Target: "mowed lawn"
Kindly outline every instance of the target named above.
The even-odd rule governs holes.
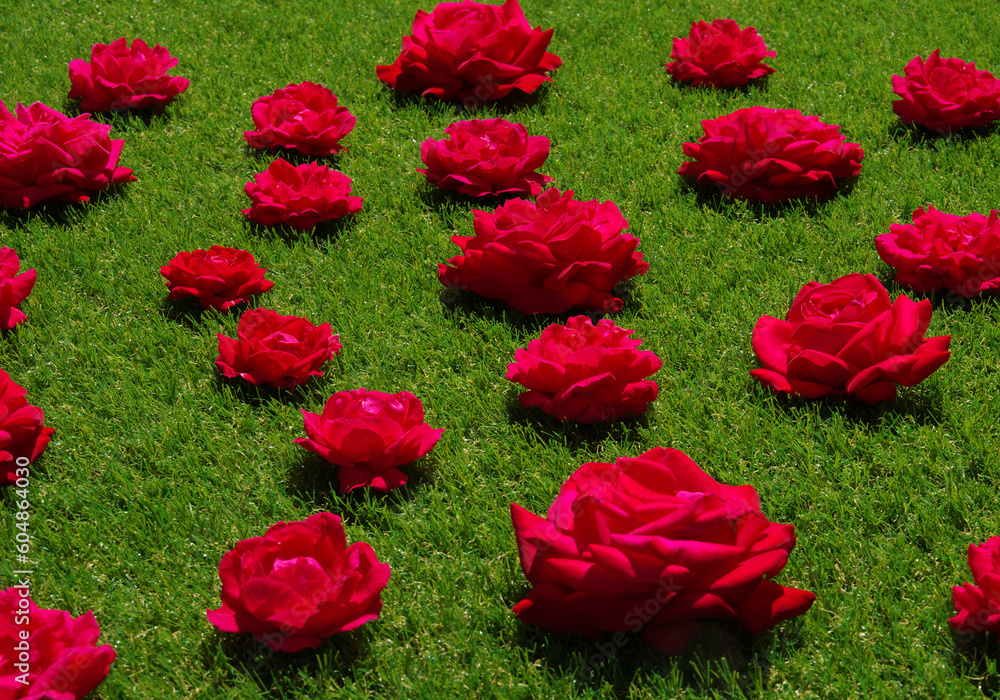
[[[958,215],[1000,207],[1000,129],[988,127],[945,139],[903,127],[891,109],[891,78],[914,56],[936,50],[1000,72],[999,9],[979,1],[642,2],[522,0],[530,23],[556,31],[550,48],[565,64],[536,96],[509,99],[476,112],[394,93],[376,80],[375,65],[393,61],[422,1],[38,2],[0,1],[0,96],[8,106],[39,101],[73,114],[66,64],[123,35],[167,46],[192,86],[158,117],[101,117],[125,143],[121,161],[139,179],[85,205],[0,213],[0,240],[39,273],[23,326],[0,339],[0,367],[25,388],[56,432],[32,477],[33,597],[40,606],[93,613],[119,656],[96,698],[359,698],[974,697],[1000,689],[996,649],[950,632],[951,586],[970,580],[966,547],[1000,533],[1000,306],[992,297],[960,303],[938,294],[929,335],[952,335],[952,359],[927,380],[882,406],[776,399],[752,380],[751,330],[761,314],[782,316],[801,285],[857,272],[876,274],[896,297],[892,270],[877,257],[872,239],[925,204]],[[657,446],[679,447],[720,482],[756,487],[769,520],[794,524],[798,542],[778,582],[817,593],[811,611],[755,638],[728,626],[710,626],[678,657],[658,656],[636,636],[607,659],[596,643],[523,626],[509,610],[530,589],[518,563],[508,504],[544,513],[566,477],[583,463],[637,454]],[[431,190],[420,174],[419,144],[457,119],[503,115],[553,142],[543,172],[581,199],[614,200],[629,221],[651,270],[625,285],[625,308],[614,317],[663,359],[659,396],[645,416],[599,428],[563,424],[519,407],[516,387],[503,377],[515,351],[558,317],[531,318],[441,287],[435,266],[459,252],[449,237],[472,233],[472,208],[496,206]],[[218,560],[240,540],[324,509],[343,516],[349,541],[367,541],[393,569],[380,619],[300,654],[272,654],[250,637],[219,634],[204,614],[219,605]],[[851,190],[826,203],[771,208],[728,202],[680,181],[681,143],[701,137],[701,122],[752,105],[798,109],[835,125],[865,150],[862,172]],[[344,347],[322,376],[291,395],[235,391],[217,378],[217,332],[234,335],[239,314],[196,313],[168,302],[159,268],[178,252],[217,244],[250,250],[276,284],[256,305],[331,324]],[[323,235],[256,228],[245,221],[243,185],[272,160],[244,147],[253,99],[305,79],[330,87],[359,120],[331,164],[353,179],[363,212]],[[339,494],[335,471],[291,441],[304,434],[300,409],[318,412],[330,393],[361,387],[415,393],[444,437],[432,453],[409,468],[410,484],[394,492]],[[737,92],[677,87],[663,69],[674,36],[686,35],[693,20],[719,17],[755,27],[777,55],[767,81]],[[14,497],[5,491],[0,581],[13,586]]]

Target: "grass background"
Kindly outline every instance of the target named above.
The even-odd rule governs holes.
[[[2,1],[0,97],[9,105],[39,101],[69,112],[67,63],[122,35],[168,46],[192,86],[158,117],[107,117],[138,180],[86,205],[0,213],[0,237],[39,273],[24,326],[0,339],[0,363],[57,430],[31,481],[35,598],[41,606],[93,612],[119,656],[97,698],[974,697],[1000,688],[996,652],[950,634],[951,586],[969,580],[966,546],[1000,533],[999,307],[993,298],[958,304],[937,296],[930,335],[952,335],[952,359],[932,377],[883,406],[777,400],[752,381],[751,329],[760,314],[782,315],[801,284],[854,272],[874,273],[898,294],[871,241],[922,204],[961,214],[1000,206],[1000,132],[990,128],[942,140],[902,127],[891,110],[890,78],[914,56],[935,50],[999,71],[998,9],[984,2],[640,2],[523,0],[530,23],[556,29],[551,48],[565,63],[536,97],[509,100],[471,115],[450,105],[395,95],[375,78],[375,65],[393,61],[420,3],[383,1],[49,2]],[[598,644],[522,626],[509,610],[529,589],[518,564],[508,510],[511,501],[543,514],[566,477],[583,462],[636,454],[659,445],[679,447],[722,483],[754,485],[770,520],[794,523],[799,541],[778,581],[818,594],[811,611],[756,638],[712,625],[679,657],[662,657],[634,637],[606,663],[592,664]],[[517,407],[516,388],[502,376],[513,354],[549,322],[442,290],[435,265],[458,253],[449,236],[470,233],[474,202],[432,191],[419,174],[419,143],[458,119],[498,114],[552,139],[544,172],[582,199],[613,200],[628,218],[651,270],[628,285],[626,307],[615,317],[663,359],[659,397],[644,417],[599,429],[560,424]],[[381,619],[299,655],[269,657],[251,637],[219,634],[203,613],[219,605],[218,561],[237,541],[322,509],[344,516],[349,541],[367,540],[393,570]],[[277,284],[258,305],[332,324],[345,348],[321,378],[289,398],[236,392],[216,378],[217,332],[234,333],[238,315],[187,314],[167,303],[159,268],[177,252],[216,244],[250,249]],[[816,114],[866,149],[862,173],[850,193],[823,204],[770,209],[719,201],[680,182],[681,143],[701,136],[700,121],[756,104]],[[329,86],[359,119],[343,153],[329,161],[353,179],[365,209],[330,236],[258,229],[245,222],[243,185],[271,159],[247,153],[242,138],[254,98],[307,79]],[[444,437],[433,452],[410,469],[411,484],[387,495],[337,493],[336,475],[291,441],[302,433],[300,408],[318,411],[329,393],[358,387],[415,393]],[[663,69],[674,36],[686,34],[692,20],[718,17],[754,26],[777,53],[771,78],[742,92],[677,87]],[[13,584],[13,534],[0,561],[0,580]],[[13,533],[13,497],[3,493],[4,532]]]

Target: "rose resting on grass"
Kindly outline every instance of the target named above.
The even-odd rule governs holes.
[[[11,380],[6,372],[0,370],[0,485],[7,485],[15,483],[18,477],[17,468],[33,463],[43,452],[55,430],[44,425],[44,410],[28,403],[26,389]]]
[[[26,320],[26,316],[17,306],[29,296],[35,284],[37,275],[34,268],[20,273],[20,259],[15,251],[11,248],[5,246],[0,248],[0,330],[9,330]]]
[[[196,298],[203,309],[212,308],[223,312],[236,305],[248,302],[251,296],[268,290],[275,284],[265,278],[266,269],[260,267],[248,251],[220,246],[211,246],[207,251],[199,249],[190,252],[180,251],[168,264],[161,267],[161,273],[166,279],[166,284],[169,290],[168,299]]]
[[[170,55],[167,49],[159,45],[151,48],[142,39],[135,39],[129,47],[124,36],[107,45],[98,43],[92,47],[90,62],[74,58],[68,66],[71,83],[70,99],[81,98],[80,110],[99,112],[129,109],[153,109],[160,111],[173,99],[189,87],[189,79],[171,76],[166,72],[177,65],[178,59]]]
[[[774,72],[773,68],[762,62],[767,57],[775,57],[775,51],[768,49],[753,26],[742,29],[733,19],[717,19],[709,23],[702,21],[693,21],[688,38],[674,38],[671,56],[674,60],[666,65],[666,69],[676,81],[690,81],[692,86],[710,85],[717,88],[729,88],[742,86],[752,80]]]

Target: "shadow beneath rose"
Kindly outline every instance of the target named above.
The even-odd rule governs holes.
[[[934,311],[959,311],[970,312],[974,309],[993,306],[1000,303],[1000,293],[990,292],[981,293],[974,297],[968,298],[945,289],[931,292],[917,292],[895,282],[896,270],[886,265],[877,276],[894,300],[899,295],[904,295],[915,301],[926,299],[930,301]]]
[[[355,220],[358,214],[337,219],[321,221],[312,229],[300,230],[282,224],[278,224],[266,226],[246,221],[247,230],[253,234],[265,239],[274,240],[281,240],[290,246],[296,243],[311,244],[326,248],[337,243],[342,233],[356,226]]]
[[[172,120],[172,116],[166,111],[157,111],[153,109],[144,109],[138,110],[125,109],[109,112],[90,112],[90,120],[112,126],[112,139],[117,132],[133,133],[147,129],[154,126],[158,127],[168,125]],[[64,100],[64,112],[68,115],[78,115],[87,113],[79,109],[80,100],[68,100]]]
[[[23,228],[35,220],[39,220],[47,226],[55,228],[68,229],[85,219],[91,206],[98,206],[118,198],[128,191],[128,183],[122,183],[103,190],[91,193],[89,202],[80,203],[60,202],[42,202],[28,209],[0,207],[0,226],[15,230]]]
[[[259,164],[260,171],[266,170],[271,163],[280,158],[295,166],[313,163],[326,166],[333,170],[339,171],[337,164],[343,151],[334,154],[322,155],[308,155],[300,153],[296,148],[279,147],[273,152],[268,148],[253,148],[244,141],[244,154],[247,159]]]
[[[958,632],[949,628],[954,645],[950,658],[951,665],[960,676],[978,681],[976,688],[984,697],[994,698],[1000,696],[1000,641],[994,634],[975,634],[967,632]],[[949,599],[945,616],[952,616],[954,612]]]
[[[216,386],[220,393],[229,394],[234,398],[253,407],[258,408],[272,401],[276,401],[289,406],[298,406],[308,403],[315,403],[317,395],[323,396],[323,392],[318,390],[316,381],[323,377],[312,377],[305,384],[285,389],[277,389],[267,385],[253,385],[240,377],[227,377],[220,372],[216,370],[215,375]]]
[[[678,176],[680,181],[680,191],[685,194],[694,194],[696,206],[711,208],[724,215],[738,215],[748,212],[759,222],[764,219],[781,218],[790,213],[799,213],[808,217],[816,217],[827,203],[841,197],[849,196],[857,182],[857,178],[846,178],[838,181],[837,191],[832,197],[825,199],[813,197],[801,197],[775,203],[765,203],[761,201],[752,201],[728,196],[719,188],[714,188],[702,185],[683,177]]]
[[[990,124],[978,127],[964,127],[951,130],[936,130],[917,124],[907,124],[898,120],[889,126],[887,133],[889,137],[898,141],[905,141],[914,146],[930,147],[936,150],[956,144],[979,140],[995,134],[1000,128],[1000,122],[994,122]],[[908,218],[911,212],[906,212]]]
[[[583,424],[572,421],[563,422],[543,412],[539,407],[522,407],[518,398],[524,389],[519,385],[512,384],[506,398],[507,415],[510,421],[532,429],[545,442],[561,445],[574,452],[582,450],[590,453],[594,445],[611,439],[618,445],[640,444],[640,432],[649,428],[649,410],[640,415],[618,419],[610,422]]]
[[[437,114],[452,113],[457,121],[503,117],[522,111],[543,115],[547,112],[544,99],[548,91],[549,83],[544,83],[531,94],[515,89],[505,97],[498,100],[482,99],[474,95],[464,99],[443,100],[433,97],[422,97],[419,93],[410,91],[397,91],[383,84],[383,93],[391,103],[394,110],[416,107]]]

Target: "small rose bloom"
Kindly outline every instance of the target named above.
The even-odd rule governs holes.
[[[222,312],[236,305],[248,302],[251,295],[263,293],[273,287],[274,283],[265,279],[266,269],[260,267],[248,251],[212,245],[209,250],[198,249],[191,252],[180,252],[166,265],[162,266],[160,272],[166,279],[166,284],[169,290],[168,299],[197,298],[203,309],[213,308]]]
[[[623,303],[611,293],[615,285],[650,269],[636,250],[639,239],[623,232],[629,225],[613,202],[574,201],[572,192],[549,188],[533,202],[518,199],[510,200],[492,212],[473,210],[475,237],[453,236],[452,241],[462,249],[462,254],[438,265],[439,279],[444,285],[499,300],[524,313],[558,314],[576,308],[591,310],[618,311]]]
[[[378,617],[382,607],[381,594],[390,577],[390,565],[378,562],[370,544],[358,541],[348,547],[341,517],[321,511],[303,521],[279,522],[268,529],[264,535],[240,541],[235,548],[225,554],[219,564],[222,604],[218,609],[206,611],[209,622],[223,632],[238,633],[248,632],[275,651],[292,652],[319,646],[324,638],[354,629]]]
[[[32,269],[19,274],[20,266],[20,260],[16,252],[11,248],[3,246],[0,250],[0,330],[9,330],[26,320],[26,316],[17,306],[29,296],[36,281],[36,271]]]
[[[15,118],[0,99],[0,207],[15,208],[29,208],[41,202],[87,202],[92,192],[106,189],[120,183],[135,180],[131,170],[117,165],[125,141],[109,139],[110,126],[92,121],[87,113],[71,118],[37,101],[28,108],[17,103]]]
[[[915,123],[946,134],[963,127],[981,126],[1000,119],[1000,81],[987,71],[976,70],[974,63],[967,63],[957,58],[941,59],[939,50],[935,50],[925,61],[918,55],[904,67],[905,76],[894,75],[892,79],[893,92],[901,98],[893,102],[892,109],[905,124]]]
[[[33,464],[43,452],[55,430],[44,426],[44,413],[42,409],[29,404],[26,398],[27,393],[25,389],[10,379],[8,374],[0,369],[0,478],[0,485],[13,484],[17,479],[16,467],[25,464],[24,459]]]
[[[236,340],[218,333],[219,355],[214,363],[226,378],[241,377],[252,385],[266,384],[277,389],[290,388],[304,383],[312,376],[322,376],[320,368],[341,350],[339,336],[332,334],[329,323],[315,326],[305,318],[281,315],[269,309],[255,309],[245,312],[239,321]]]
[[[251,148],[268,148],[272,154],[280,148],[293,149],[306,156],[325,156],[338,153],[344,148],[338,143],[355,127],[356,119],[344,106],[338,106],[337,96],[328,89],[316,83],[304,82],[300,84],[291,84],[255,101],[252,107],[252,118],[257,131],[244,131],[244,137]]]
[[[69,62],[69,76],[72,84],[69,99],[81,98],[80,110],[100,112],[129,109],[153,109],[160,111],[173,99],[189,87],[189,79],[171,76],[166,73],[178,64],[178,59],[170,55],[167,49],[159,45],[151,48],[141,39],[135,39],[130,47],[123,37],[107,45],[98,43],[92,47],[90,63],[79,58]]]
[[[320,415],[302,410],[307,438],[297,438],[293,442],[337,465],[341,494],[365,485],[381,491],[388,491],[406,483],[408,477],[397,468],[427,454],[440,439],[444,429],[435,429],[425,423],[422,403],[412,394],[407,391],[391,394],[361,388],[334,394],[327,401]]]
[[[306,163],[296,167],[279,157],[264,171],[254,176],[254,181],[245,183],[245,193],[252,201],[252,207],[241,211],[252,221],[260,225],[273,225],[282,223],[298,230],[312,229],[321,221],[338,219],[358,212],[362,209],[363,198],[352,196],[352,179],[337,171],[316,163]]]
[[[671,654],[681,652],[705,620],[733,621],[755,635],[808,610],[815,598],[814,593],[781,585],[772,580],[784,567],[795,543],[794,526],[769,522],[762,514],[759,496],[751,486],[728,486],[717,482],[681,451],[658,447],[635,458],[621,457],[613,464],[588,462],[575,471],[563,485],[544,519],[512,503],[511,512],[523,572],[534,587],[512,610],[525,624],[536,624],[552,632],[578,634],[597,640],[603,632],[641,631],[646,642],[657,651]]]
[[[554,323],[543,330],[540,337],[529,342],[527,349],[519,348],[515,354],[515,362],[509,363],[506,378],[527,388],[519,397],[521,406],[537,406],[560,420],[573,420],[582,423],[614,420],[621,417],[642,414],[659,391],[656,382],[645,378],[659,370],[663,363],[653,352],[638,350],[641,340],[629,337],[634,331],[618,327],[609,319],[603,319],[595,326],[586,315],[569,318],[565,326]]]
[[[887,291],[874,275],[849,274],[826,284],[811,282],[801,288],[784,320],[762,315],[753,330],[753,349],[764,368],[751,371],[751,376],[776,393],[784,392],[808,399],[845,394],[870,404],[896,398],[898,385],[913,387],[949,360],[950,336],[924,337],[931,321],[932,307],[930,300],[915,302],[902,295],[892,302]]]
[[[729,88],[742,86],[752,80],[774,72],[773,68],[762,62],[767,57],[773,57],[777,54],[765,45],[753,26],[742,29],[733,19],[717,19],[709,23],[702,21],[692,22],[689,38],[674,38],[671,56],[674,61],[666,65],[666,69],[676,81],[691,81],[692,86],[710,85],[717,88]]]
[[[1000,633],[1000,537],[995,536],[978,545],[970,543],[968,547],[968,564],[976,585],[968,584],[953,587],[953,603],[957,614],[948,621],[952,629],[958,632],[971,632],[980,634],[988,632]]]
[[[81,700],[104,681],[116,656],[115,650],[108,644],[98,645],[100,628],[91,610],[75,619],[68,611],[39,608],[27,594],[28,589],[14,586],[0,592],[0,696],[6,700]],[[28,632],[27,644],[23,645],[25,640],[21,632]],[[27,655],[26,661],[22,661],[21,653]]]

